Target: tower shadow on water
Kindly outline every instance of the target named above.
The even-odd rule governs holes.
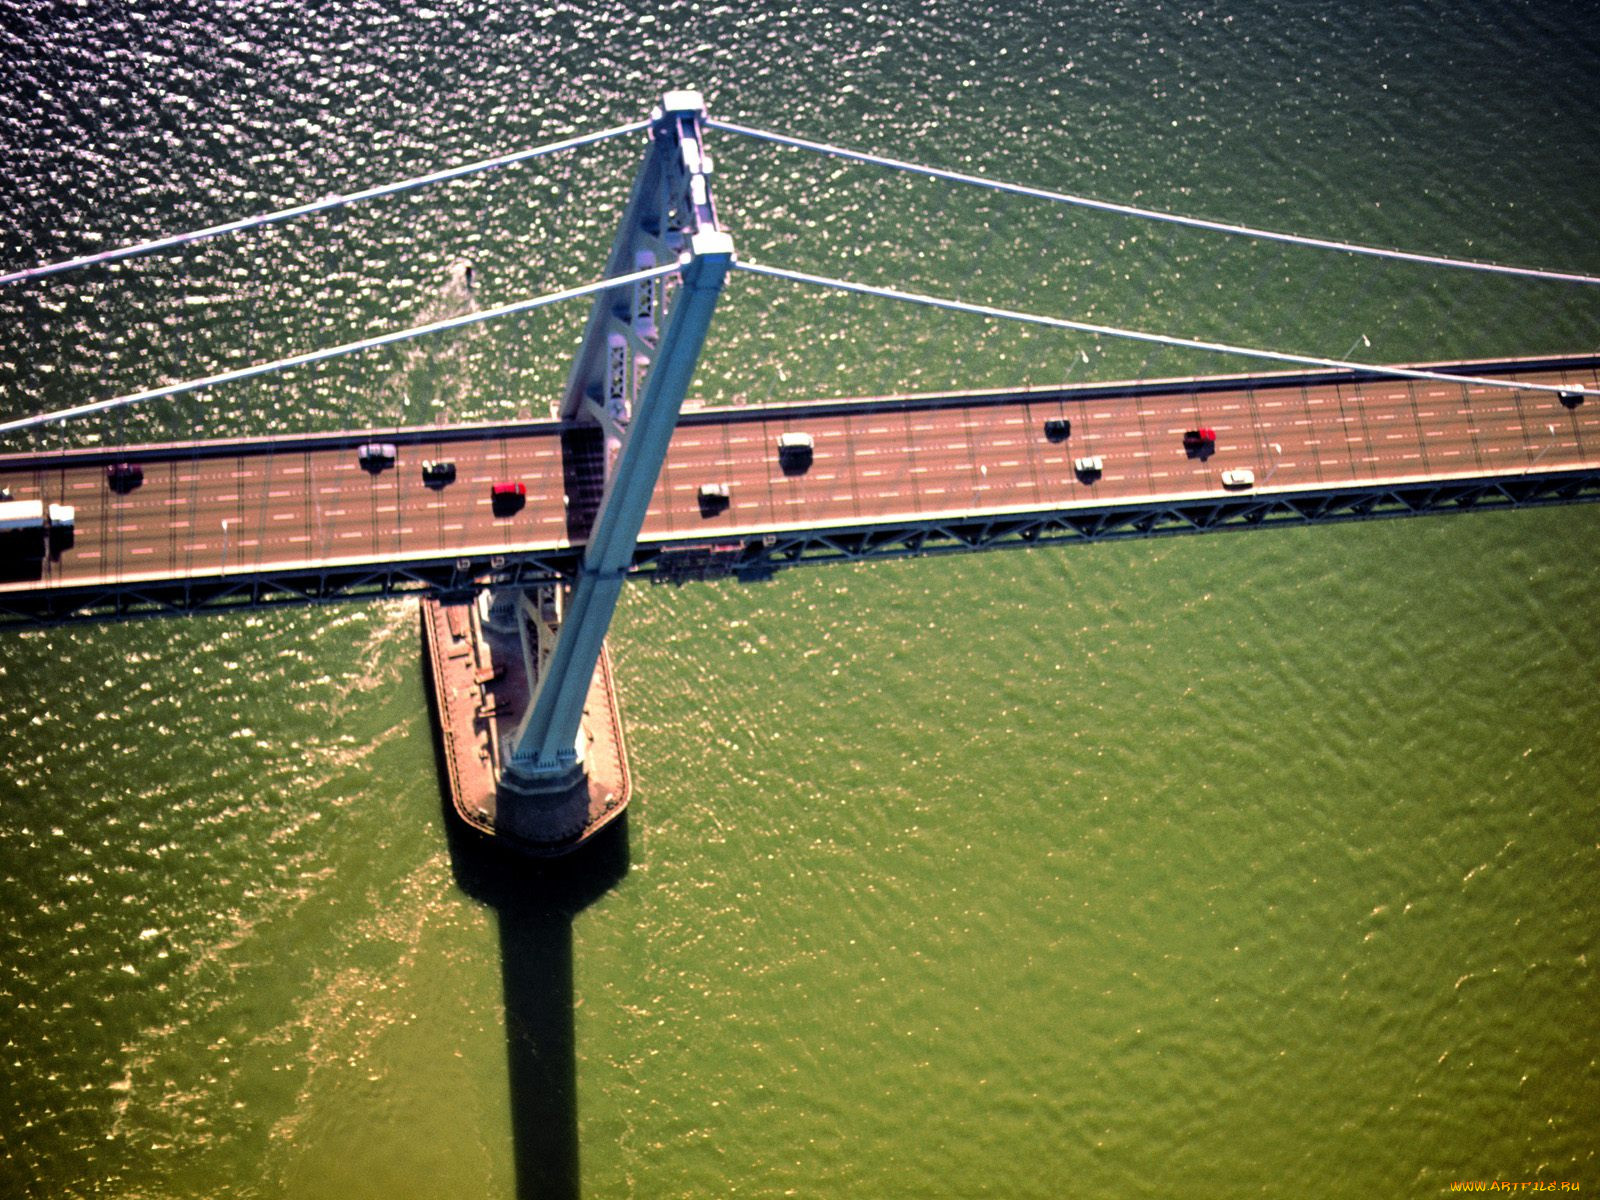
[[[499,930],[517,1200],[577,1200],[580,1194],[572,926],[576,916],[610,890],[628,873],[630,857],[626,812],[573,854],[553,859],[530,859],[488,841],[456,820],[446,800],[444,818],[455,881],[469,897],[496,910]]]

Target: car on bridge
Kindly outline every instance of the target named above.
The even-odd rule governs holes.
[[[1215,430],[1209,427],[1201,427],[1185,431],[1182,437],[1182,444],[1186,452],[1192,455],[1202,455],[1215,450],[1216,436]]]
[[[1047,440],[1053,443],[1059,443],[1068,439],[1071,434],[1071,420],[1064,418],[1051,418],[1044,422],[1043,430]]]
[[[1074,471],[1083,482],[1092,483],[1102,475],[1104,470],[1104,465],[1102,456],[1095,455],[1076,458],[1073,463]]]
[[[495,516],[508,516],[521,510],[526,502],[526,486],[521,482],[499,482],[491,486],[491,506]]]
[[[363,469],[376,473],[395,464],[397,457],[397,447],[390,443],[368,443],[359,447],[357,451],[358,461]]]
[[[802,474],[813,464],[814,444],[811,434],[790,432],[779,435],[777,444],[780,467],[785,474]]]
[[[425,460],[422,464],[422,478],[425,485],[433,488],[444,487],[456,479],[456,464],[449,460]]]
[[[1236,468],[1223,471],[1221,475],[1221,482],[1224,487],[1230,489],[1245,489],[1253,487],[1255,483],[1255,476],[1253,470],[1246,468]]]
[[[702,484],[698,490],[698,501],[702,517],[715,516],[727,510],[731,500],[730,485],[724,482]]]
[[[119,494],[125,494],[142,485],[144,474],[141,464],[133,462],[122,461],[107,464],[107,483],[111,490]]]

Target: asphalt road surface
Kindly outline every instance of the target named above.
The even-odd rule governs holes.
[[[1600,399],[1570,406],[1554,393],[1427,381],[1392,380],[1349,385],[1240,386],[1200,395],[1185,387],[1155,394],[1086,397],[1072,390],[1033,393],[1005,402],[916,399],[691,413],[677,428],[640,540],[731,539],[777,531],[992,513],[1053,511],[1118,502],[1219,496],[1225,469],[1253,470],[1256,493],[1341,485],[1508,475],[1600,466]],[[36,578],[0,583],[0,591],[194,577],[291,567],[548,549],[581,541],[580,482],[558,427],[543,422],[518,429],[436,429],[236,445],[220,442],[0,459],[0,482],[17,498],[69,504],[76,508],[76,542]],[[804,473],[785,473],[775,447],[785,431],[811,434],[814,460]],[[396,464],[374,472],[357,463],[356,447],[370,439],[397,443]],[[108,459],[139,460],[144,481],[122,495],[107,484]],[[528,496],[519,512],[496,513],[490,487],[520,481]],[[1537,382],[1597,386],[1594,367],[1525,375]],[[421,477],[424,459],[454,461],[455,481],[430,488]],[[1199,454],[1183,447],[1183,432],[1203,426],[1215,430],[1215,446]],[[726,507],[702,508],[698,490],[708,482],[728,485]],[[1074,472],[1073,460],[1098,455],[1105,469],[1092,481]],[[1052,441],[1044,427],[1052,418],[1071,421],[1070,437]]]

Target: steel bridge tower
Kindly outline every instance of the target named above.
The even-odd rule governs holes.
[[[732,239],[719,225],[711,193],[712,162],[702,143],[705,106],[698,91],[667,92],[652,117],[649,144],[607,262],[607,277],[631,273],[676,261],[678,274],[619,286],[597,294],[566,388],[555,413],[603,443],[604,486],[579,569],[571,584],[495,591],[490,600],[491,621],[516,623],[531,694],[521,724],[499,749],[495,827],[518,838],[556,845],[581,832],[589,801],[582,725],[586,698],[677,419],[733,255]]]

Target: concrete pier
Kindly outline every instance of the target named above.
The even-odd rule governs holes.
[[[473,600],[445,601],[425,598],[421,603],[423,646],[434,725],[445,766],[452,811],[468,828],[533,855],[562,855],[580,846],[624,811],[632,793],[622,727],[608,654],[602,649],[586,701],[581,724],[583,775],[575,783],[525,794],[502,785],[502,749],[508,754],[512,738],[526,711],[531,687],[538,683],[525,669],[524,633],[517,622],[539,617],[539,604],[496,602],[494,592]],[[558,620],[535,632],[537,643],[554,634]],[[545,605],[544,616],[556,618],[553,605]]]

